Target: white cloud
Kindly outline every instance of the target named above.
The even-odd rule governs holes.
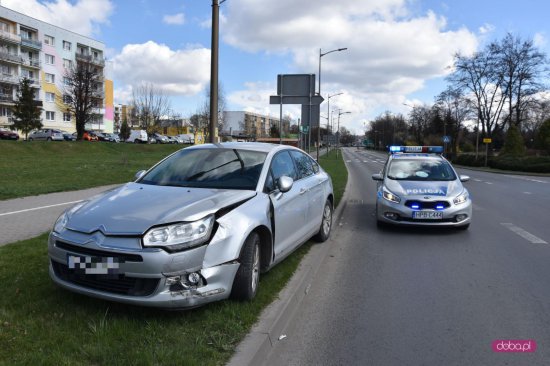
[[[491,24],[487,23],[485,24],[479,28],[479,33],[482,35],[486,35],[486,34],[494,32],[495,28],[495,26]]]
[[[423,14],[411,14],[405,0],[319,0],[314,3],[285,0],[264,2],[259,7],[254,0],[232,0],[228,5],[228,20],[222,35],[227,43],[250,52],[287,53],[292,59],[291,71],[298,73],[318,73],[319,47],[323,52],[347,46],[346,51],[332,53],[322,58],[322,94],[346,91],[346,96],[338,97],[338,103],[353,113],[354,129],[361,129],[364,121],[387,109],[400,110],[408,95],[418,91],[424,87],[427,80],[441,77],[447,74],[456,52],[471,53],[476,50],[478,43],[475,33],[464,28],[449,30],[445,18],[430,12]],[[243,96],[236,99],[244,108],[254,105]],[[254,94],[253,84],[248,89],[239,93]],[[274,87],[269,94],[276,92]]]
[[[56,0],[49,2],[41,2],[37,0],[2,0],[2,6],[3,6],[38,19],[72,31],[87,36],[92,36],[99,33],[99,24],[108,24],[109,18],[112,14],[114,9],[113,3],[109,0],[79,0],[70,2],[67,0]]]
[[[546,46],[547,42],[547,40],[545,34],[539,32],[534,35],[533,41],[535,46],[539,48],[542,48]]]
[[[163,44],[158,44],[150,40],[143,44],[130,44],[125,46],[120,53],[112,59],[114,79],[124,85],[138,85],[144,82],[153,84],[163,89],[169,94],[178,95],[194,95],[201,92],[210,79],[210,50],[205,48],[174,50]]]
[[[174,25],[183,25],[185,22],[185,17],[183,13],[176,13],[178,14],[170,15],[166,15],[163,17],[163,21],[165,24]]]

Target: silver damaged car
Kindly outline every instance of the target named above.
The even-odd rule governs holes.
[[[333,189],[330,177],[311,157],[299,149],[287,146],[257,143],[223,143],[189,147],[172,154],[147,171],[138,172],[134,181],[78,204],[65,212],[57,220],[48,240],[49,272],[54,282],[65,289],[86,295],[122,303],[165,308],[189,308],[230,297],[241,300],[250,300],[257,294],[260,273],[268,270],[313,236],[320,241],[326,241],[331,233],[333,204]]]

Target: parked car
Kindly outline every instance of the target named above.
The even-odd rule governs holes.
[[[118,143],[120,142],[120,138],[117,134],[111,133],[104,133],[104,134],[107,138],[109,142],[113,142]]]
[[[184,144],[194,144],[194,135],[192,134],[181,134],[176,136],[179,138],[180,138],[181,142],[182,140]]]
[[[19,137],[18,133],[15,132],[4,128],[0,128],[0,139],[7,140],[18,140],[19,138]]]
[[[85,131],[83,134],[82,139],[86,141],[95,142],[96,142],[99,140],[97,134],[92,131]]]
[[[42,129],[33,131],[28,135],[28,140],[31,141],[37,140],[56,141],[63,141],[64,139],[62,132],[60,130],[47,128],[46,129]]]
[[[94,132],[94,133],[97,137],[99,142],[100,141],[109,142],[109,138],[106,134],[99,132]]]
[[[169,308],[188,308],[231,297],[241,300],[252,300],[258,291],[260,273],[268,270],[281,261],[313,236],[320,241],[326,241],[331,233],[334,196],[331,178],[306,152],[290,146],[258,143],[224,143],[193,146],[175,152],[147,171],[137,172],[135,181],[81,202],[66,211],[58,218],[48,239],[49,273],[54,282],[65,289],[97,298],[136,305]]]
[[[179,143],[179,142],[176,138],[175,136],[171,136],[165,135],[166,139],[167,137],[168,143],[175,144]]]
[[[62,134],[65,141],[76,141],[76,134],[74,133],[72,134],[66,131],[60,130],[60,131]]]
[[[154,133],[149,135],[149,142],[154,144],[155,143],[159,143],[163,144],[170,143],[169,139],[165,136],[161,134],[157,133]]]
[[[148,136],[146,131],[144,130],[132,130],[126,142],[141,143],[147,143],[148,141]]]

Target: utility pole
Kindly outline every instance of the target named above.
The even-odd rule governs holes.
[[[216,134],[218,118],[218,73],[219,39],[219,7],[220,3],[219,0],[212,0],[212,28],[211,51],[211,71],[210,94],[210,124],[209,128],[210,134],[210,143],[216,143]],[[222,3],[226,0],[222,0],[221,3]]]

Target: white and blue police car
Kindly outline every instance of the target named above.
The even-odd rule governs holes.
[[[372,179],[378,182],[377,189],[376,212],[377,222],[379,226],[386,224],[409,225],[446,226],[467,229],[471,223],[472,215],[472,205],[468,191],[462,184],[471,178],[465,175],[458,175],[450,163],[442,156],[443,146],[391,146],[389,156],[381,173],[372,175]]]

